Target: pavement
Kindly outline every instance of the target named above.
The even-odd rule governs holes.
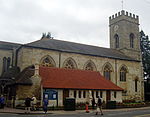
[[[30,113],[25,113],[25,110],[12,108],[5,107],[4,109],[0,109],[0,113],[5,113],[18,114],[45,114],[44,111],[30,111]],[[57,110],[51,110],[46,113],[47,114],[72,114],[81,113],[85,112],[85,110],[81,110],[71,111]]]
[[[84,110],[68,111],[60,110],[51,110],[46,113],[48,114],[73,114],[86,113],[86,111]],[[0,113],[4,113],[19,114],[26,114],[25,111],[26,110],[11,108],[5,107],[4,109],[0,109]],[[146,109],[150,109],[150,107],[144,107],[140,108],[130,108],[116,109],[103,109],[103,112],[116,111],[128,111],[131,110],[129,111],[134,110],[139,110]],[[42,111],[32,111],[28,114],[46,114]],[[95,110],[90,110],[89,109],[90,113],[95,112]]]

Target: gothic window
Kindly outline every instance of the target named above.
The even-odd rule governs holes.
[[[110,65],[108,64],[106,64],[104,68],[104,76],[107,80],[111,80],[111,75],[112,69]]]
[[[118,48],[119,48],[119,37],[116,33],[114,37],[115,39],[115,47]]]
[[[135,79],[135,92],[137,92],[137,85],[138,79]]]
[[[51,67],[55,67],[55,63],[53,59],[49,56],[47,56],[43,58],[41,64],[42,66]]]
[[[3,59],[3,72],[6,72],[7,70],[7,58],[5,56]]]
[[[10,66],[11,62],[11,58],[9,56],[7,59],[7,70]]]
[[[132,32],[129,37],[130,39],[130,48],[134,48],[134,34]]]
[[[90,61],[87,62],[84,66],[85,66],[84,69],[87,70],[96,71],[96,67],[94,63],[90,60]]]
[[[127,70],[125,66],[123,66],[120,70],[120,81],[121,81],[125,82],[126,80],[126,78]]]
[[[64,62],[63,67],[69,69],[76,69],[77,67],[75,61],[71,58],[68,59]]]

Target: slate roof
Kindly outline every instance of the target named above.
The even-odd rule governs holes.
[[[33,84],[31,78],[34,74],[35,71],[34,66],[28,66],[30,67],[26,67],[22,72],[20,72],[16,78],[16,84],[21,85],[32,85]]]
[[[42,84],[43,88],[54,88],[65,89],[63,88],[70,89],[86,89],[109,90],[113,90],[122,91],[123,89],[119,87],[110,81],[105,79],[99,72],[86,70],[76,70],[60,68],[41,67],[40,67],[39,73],[42,79]]]
[[[11,50],[14,48],[19,48],[17,47],[21,46],[21,44],[8,42],[0,41],[0,49],[4,49]]]
[[[19,67],[13,66],[14,67],[10,68],[5,72],[1,75],[1,77],[8,78],[13,78],[14,76],[14,78],[18,75],[20,71]]]
[[[109,58],[125,60],[132,61],[138,61],[125,55],[119,51],[114,49],[106,48],[95,46],[88,45],[82,44],[71,42],[59,40],[53,39],[40,39],[42,40],[35,41],[24,45],[24,46],[29,47],[39,48],[44,49],[48,49],[57,51],[73,53],[88,55],[93,56],[105,57]]]

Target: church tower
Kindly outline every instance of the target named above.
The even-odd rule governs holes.
[[[140,43],[139,26],[139,17],[137,15],[130,13],[126,12],[123,10],[120,12],[116,13],[116,14],[109,17],[109,21],[110,37],[110,48],[116,49],[122,52],[126,55],[131,57],[137,60],[139,60],[141,59],[140,48]]]

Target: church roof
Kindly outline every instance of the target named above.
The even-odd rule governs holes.
[[[95,71],[81,70],[76,70],[60,68],[41,67],[40,67],[39,71],[40,71],[39,73],[42,79],[42,84],[43,88],[54,88],[65,89],[63,88],[70,89],[86,89],[109,90],[115,90],[122,91],[123,89],[119,87],[110,81],[105,79],[100,73]]]
[[[29,66],[27,67],[22,71],[19,73],[15,79],[17,85],[32,85],[33,84],[31,78],[34,74],[35,71],[34,66]]]
[[[0,41],[0,49],[4,49],[11,50],[15,48],[19,48],[17,47],[21,46],[21,44],[9,42]]]
[[[53,39],[42,39],[37,41],[35,41],[24,45],[22,46],[31,47],[45,49],[53,50],[56,51],[72,53],[87,55],[92,56],[106,57],[109,58],[125,60],[134,61],[138,61],[134,59],[125,55],[119,51],[114,49],[106,48],[95,46],[82,44],[71,42],[59,40]]]

